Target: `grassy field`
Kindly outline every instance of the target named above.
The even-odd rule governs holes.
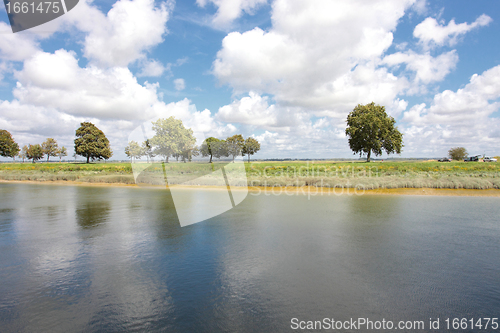
[[[257,162],[245,163],[246,175],[242,174],[238,182],[239,185],[266,186],[310,186],[333,187],[361,187],[365,189],[392,188],[441,188],[500,189],[500,163],[466,162],[441,163],[436,161],[416,162],[410,161],[370,162],[301,161]],[[7,163],[0,163],[0,179],[7,180],[56,181],[72,181],[94,183],[112,183],[135,184],[131,163]],[[169,183],[183,183],[187,181],[191,184],[208,185],[220,185],[210,174],[226,164],[221,162],[211,163],[179,163],[173,162],[165,165],[165,170],[161,163],[150,164],[142,163],[136,165],[149,168],[138,177],[139,182],[154,184],[161,183],[164,177],[164,171],[168,175]],[[199,181],[199,176],[206,176],[203,181]]]

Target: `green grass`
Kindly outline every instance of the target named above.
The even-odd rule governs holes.
[[[441,163],[436,161],[420,162],[409,161],[371,162],[344,162],[310,161],[261,162],[257,161],[245,165],[249,185],[262,186],[318,186],[333,187],[337,186],[350,187],[362,186],[367,189],[386,188],[418,188],[422,187],[437,188],[460,188],[481,189],[500,188],[500,163],[464,162]],[[131,163],[0,163],[0,179],[9,180],[62,181],[74,181],[96,183],[120,183],[131,184],[135,183]],[[208,175],[202,185],[219,185],[215,178],[210,177],[211,173],[226,164],[220,162],[212,163],[180,163],[172,162],[165,165],[170,183],[183,183],[188,180],[192,184],[199,184],[198,176]],[[161,183],[163,179],[163,167],[161,163],[155,163],[139,178],[140,182],[155,184]],[[239,184],[244,185],[244,176]]]

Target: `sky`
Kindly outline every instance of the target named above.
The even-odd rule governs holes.
[[[388,114],[395,118],[405,144],[400,157],[444,157],[451,147],[464,146],[470,154],[500,155],[500,5],[499,1],[425,0],[185,0],[171,1],[134,0],[80,0],[77,6],[63,16],[37,27],[12,34],[4,6],[0,10],[0,129],[8,130],[20,145],[40,143],[51,137],[67,148],[72,156],[75,133],[81,122],[90,121],[103,131],[110,141],[114,160],[126,159],[124,149],[134,129],[156,117],[175,117],[197,132],[221,138],[237,134],[255,137],[262,145],[255,158],[356,158],[350,150],[345,132],[347,115],[359,104],[375,103],[384,106]]]

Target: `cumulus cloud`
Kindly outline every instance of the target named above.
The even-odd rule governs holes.
[[[33,55],[36,52],[40,50],[38,43],[34,37],[34,35],[17,33],[17,34],[12,33],[10,26],[3,22],[0,22],[0,58],[4,60],[13,61],[21,61],[26,59]]]
[[[344,113],[360,102],[370,97],[381,103],[394,99],[405,87],[406,82],[400,80],[383,68],[377,68],[376,63],[381,55],[391,46],[393,38],[392,32],[412,1],[383,1],[383,5],[377,1],[336,2],[321,0],[310,2],[295,0],[278,0],[273,3],[272,21],[273,26],[268,32],[257,28],[243,33],[233,32],[224,37],[222,46],[213,65],[213,72],[221,83],[229,84],[238,93],[252,91],[274,95],[275,100],[286,105],[300,106],[314,111],[321,110]]]
[[[434,96],[433,102],[429,107],[424,103],[416,105],[404,114],[402,121],[406,123],[405,140],[411,142],[408,146],[409,151],[418,149],[425,146],[449,148],[454,145],[462,145],[475,150],[483,150],[488,149],[497,142],[496,134],[500,128],[499,118],[491,116],[500,109],[500,66],[496,66],[484,72],[480,75],[476,74],[472,76],[469,83],[463,88],[456,91],[446,90]],[[437,148],[428,148],[432,150]]]
[[[425,48],[431,48],[431,47],[447,45],[452,46],[456,43],[458,37],[476,28],[487,25],[492,21],[491,17],[484,14],[479,17],[471,24],[465,23],[456,24],[453,18],[446,26],[443,22],[439,22],[434,18],[429,17],[415,27],[413,34]]]
[[[185,83],[184,79],[180,78],[174,80],[174,86],[177,91],[181,91],[185,89]]]
[[[119,66],[125,66],[137,60],[145,58],[147,51],[163,41],[163,36],[167,31],[166,25],[173,2],[162,2],[159,7],[155,7],[154,0],[120,0],[113,4],[109,12],[105,15],[95,7],[91,6],[84,1],[79,5],[78,10],[72,10],[65,15],[65,23],[75,25],[82,31],[87,33],[84,42],[84,56],[94,64],[102,67]]]
[[[393,67],[402,64],[406,64],[406,69],[415,73],[414,80],[418,83],[422,83],[426,84],[443,80],[447,74],[448,74],[455,68],[458,61],[458,56],[455,50],[444,53],[436,57],[431,56],[429,52],[422,54],[418,54],[411,50],[404,52],[398,52],[384,57],[383,63]]]
[[[162,76],[166,71],[169,75],[170,73],[170,69],[171,65],[169,63],[166,67],[160,62],[156,60],[151,60],[150,59],[143,61],[141,64],[141,70],[137,74],[138,77],[155,77]]]
[[[114,67],[107,69],[102,69],[92,65],[84,68],[80,67],[74,53],[62,49],[52,53],[39,52],[33,57],[25,61],[23,69],[15,74],[18,82],[13,94],[21,103],[56,108],[66,113],[77,116],[96,117],[103,119],[132,119],[144,113],[148,106],[154,103],[157,99],[157,84],[150,84],[140,85],[128,68],[120,67]]]
[[[245,12],[248,14],[253,14],[254,10],[258,8],[258,7],[267,3],[267,0],[197,0],[196,3],[201,7],[205,7],[209,2],[217,7],[217,12],[212,20],[213,25],[217,27],[224,27],[228,25],[241,16]]]

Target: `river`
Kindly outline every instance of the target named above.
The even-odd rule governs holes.
[[[367,319],[374,322],[391,321],[396,325],[404,321],[410,333],[409,324],[421,321],[425,324],[422,331],[430,331],[430,320],[439,320],[439,328],[431,331],[447,331],[445,319],[500,317],[500,198],[475,197],[352,195],[295,196],[251,194],[235,208],[201,223],[180,227],[171,195],[168,190],[121,187],[96,187],[1,183],[0,190],[0,332],[116,332],[123,331],[212,332],[286,332],[315,321]],[[340,331],[365,331],[366,327],[349,328]],[[200,195],[211,195],[211,190],[200,190]],[[478,326],[463,331],[479,332]]]

